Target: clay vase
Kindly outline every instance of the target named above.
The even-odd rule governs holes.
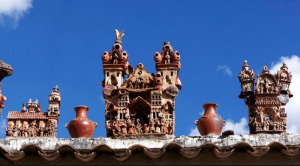
[[[224,125],[225,127],[226,123],[222,118],[217,115],[216,110],[216,109],[218,105],[215,103],[207,103],[203,105],[204,111],[204,115],[200,119],[195,121],[195,125],[196,125],[201,135],[220,135]]]
[[[97,126],[97,123],[95,122],[90,121],[87,117],[87,112],[89,108],[86,106],[78,106],[74,108],[74,109],[76,113],[76,118],[65,125],[65,126],[68,130],[71,137],[74,138],[84,137],[88,138],[92,138],[94,131]]]

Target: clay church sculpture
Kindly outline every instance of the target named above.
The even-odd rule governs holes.
[[[266,65],[263,68],[262,74],[258,75],[255,81],[255,75],[253,71],[254,70],[250,71],[247,61],[244,61],[244,65],[242,66],[242,70],[238,77],[241,84],[242,90],[238,98],[244,99],[245,103],[248,108],[249,124],[250,134],[263,133],[285,133],[287,128],[287,119],[286,121],[287,114],[285,108],[286,104],[289,102],[289,98],[293,97],[293,95],[289,89],[292,77],[291,72],[288,72],[288,68],[284,62],[282,66],[279,71],[275,74],[271,74]]]
[[[61,97],[58,86],[54,86],[49,96],[49,102],[48,100],[49,106],[46,112],[42,112],[41,106],[37,100],[33,102],[30,98],[27,104],[23,104],[22,111],[9,111],[7,116],[8,122],[8,126],[6,129],[6,137],[57,137],[57,129],[58,117],[60,114],[60,105]]]
[[[180,63],[180,55],[178,51],[173,51],[173,49],[169,42],[165,42],[161,53],[156,52],[154,56],[154,60],[156,64],[156,74],[147,72],[142,63],[139,63],[134,70],[128,62],[129,56],[127,52],[123,51],[121,39],[124,34],[124,30],[120,33],[116,29],[116,41],[109,53],[105,51],[102,56],[104,79],[100,84],[103,86],[103,96],[105,100],[105,124],[107,137],[125,135],[163,134],[174,135],[175,117],[175,99],[178,94],[178,92],[182,87],[178,74],[181,66]],[[125,75],[128,75],[127,79],[124,81]]]

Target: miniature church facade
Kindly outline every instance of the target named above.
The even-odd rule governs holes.
[[[292,77],[291,72],[288,72],[288,68],[284,62],[282,66],[279,71],[275,74],[271,74],[266,65],[263,68],[262,74],[258,75],[255,81],[255,75],[253,71],[254,70],[250,71],[247,61],[244,61],[244,64],[240,73],[238,77],[241,84],[242,91],[239,96],[239,98],[243,99],[248,108],[249,124],[250,134],[263,133],[285,133],[287,128],[287,121],[286,119],[287,115],[285,107],[289,100],[293,95],[289,89]]]
[[[156,64],[156,74],[147,72],[142,63],[139,63],[134,70],[128,62],[129,56],[126,51],[122,51],[121,38],[124,34],[123,30],[120,34],[116,29],[116,34],[117,38],[110,53],[105,51],[102,56],[104,77],[104,80],[100,83],[103,87],[103,96],[105,100],[105,124],[108,137],[123,135],[164,134],[174,135],[175,115],[175,99],[182,86],[178,75],[180,68],[180,55],[178,51],[174,51],[169,42],[165,42],[161,53],[156,52],[154,56],[154,60]],[[128,75],[127,79],[124,81],[125,75]]]
[[[41,106],[37,100],[33,102],[30,98],[27,104],[23,104],[22,111],[9,111],[7,116],[8,122],[8,126],[6,129],[6,136],[9,137],[57,137],[57,129],[58,117],[60,114],[60,105],[61,97],[58,86],[55,86],[49,96],[49,102],[49,107],[46,113],[41,111]]]

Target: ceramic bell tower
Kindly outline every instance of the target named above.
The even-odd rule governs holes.
[[[275,74],[271,74],[267,66],[264,66],[261,74],[257,75],[257,79],[255,81],[255,75],[253,71],[254,70],[250,71],[249,66],[246,60],[238,77],[241,84],[242,90],[238,98],[244,99],[245,103],[248,108],[249,122],[250,134],[263,133],[285,133],[287,128],[287,123],[286,119],[287,115],[285,107],[289,100],[293,95],[289,89],[292,77],[291,72],[288,72],[288,68],[284,62],[282,66],[279,71]]]

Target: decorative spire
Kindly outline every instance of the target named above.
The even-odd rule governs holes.
[[[265,65],[264,64],[262,73],[265,74],[269,74],[269,70],[267,66]]]
[[[39,112],[43,112],[41,110],[41,104],[38,104],[37,106],[37,110],[35,111]]]
[[[59,92],[59,88],[58,85],[55,85],[55,87],[53,87],[53,91],[58,92]]]
[[[283,64],[281,68],[279,69],[287,71],[288,69],[288,68],[285,62],[283,62]]]
[[[242,67],[243,70],[249,70],[250,67],[249,66],[246,59],[245,61],[244,59],[244,65]]]
[[[22,108],[22,112],[27,112],[26,108],[26,104],[23,103],[22,105],[23,107]]]

